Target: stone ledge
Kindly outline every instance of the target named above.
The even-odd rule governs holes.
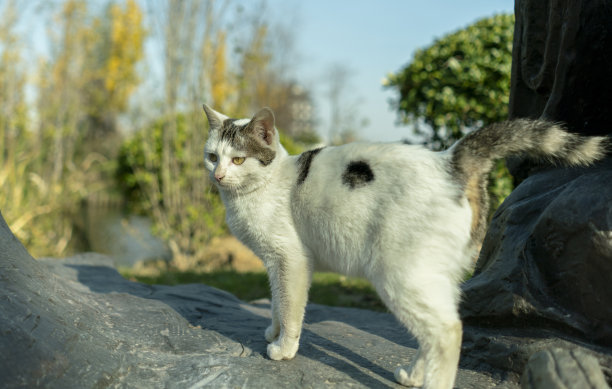
[[[120,387],[180,388],[198,387],[371,388],[402,388],[393,381],[393,369],[414,357],[416,344],[402,326],[389,314],[357,309],[309,305],[300,350],[295,360],[282,362],[271,361],[265,356],[266,346],[263,333],[269,322],[269,301],[263,300],[246,303],[226,292],[200,284],[172,286],[150,286],[125,280],[111,265],[113,260],[98,254],[84,254],[62,260],[50,259],[33,260],[0,217],[0,373],[2,388],[41,387],[59,388]],[[578,344],[534,331],[487,329],[466,325],[460,367],[455,388],[518,388],[522,370],[532,353],[551,345],[574,349]],[[609,363],[609,355],[589,351],[603,364]]]

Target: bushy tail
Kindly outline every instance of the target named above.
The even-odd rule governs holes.
[[[604,157],[609,148],[610,139],[603,137],[589,137],[568,132],[562,124],[541,120],[517,119],[490,125],[466,135],[449,150],[452,156],[452,172],[463,186],[473,212],[472,233],[472,241],[479,241],[484,237],[489,203],[487,190],[488,176],[494,165],[495,160],[514,155],[522,155],[539,160],[545,160],[558,165],[575,166],[588,165]]]

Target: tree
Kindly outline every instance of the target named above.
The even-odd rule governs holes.
[[[86,157],[91,150],[110,155],[117,148],[111,143],[117,137],[116,122],[119,116],[127,110],[129,97],[139,82],[136,73],[136,66],[143,55],[144,29],[141,10],[134,0],[127,0],[124,7],[109,2],[101,15],[93,16],[84,0],[66,0],[55,17],[54,27],[59,27],[50,32],[52,52],[50,60],[43,62],[40,70],[38,98],[39,102],[38,111],[43,142],[53,145],[46,149],[52,170],[51,176],[56,183],[62,180],[65,170]]]
[[[416,134],[423,136],[425,142],[435,149],[447,147],[476,127],[507,119],[510,88],[514,19],[513,15],[502,14],[477,21],[466,28],[438,39],[430,46],[416,52],[412,61],[396,74],[389,75],[385,85],[397,91],[399,95],[392,103],[397,111],[402,122],[412,124]],[[500,161],[490,177],[489,191],[492,204],[491,210],[495,210],[513,188],[512,181],[503,161]]]
[[[351,93],[351,83],[353,75],[352,71],[346,65],[338,63],[331,66],[326,75],[329,87],[327,95],[329,99],[330,109],[330,117],[328,139],[331,144],[337,145],[352,142],[358,139],[360,129],[368,125],[368,119],[364,117],[360,117],[360,112],[358,108],[359,102]]]
[[[19,39],[14,30],[19,18],[16,1],[10,1],[1,9],[3,17],[0,21],[0,99],[2,103],[0,107],[0,168],[7,163],[14,163],[15,156],[19,141],[27,135],[25,129],[27,121],[27,109],[25,99],[25,93],[26,77]]]
[[[239,39],[235,49],[240,59],[235,76],[237,83],[235,87],[238,97],[234,113],[243,116],[249,115],[266,105],[274,110],[276,127],[301,143],[316,143],[320,140],[314,129],[314,111],[310,90],[297,82],[292,72],[299,56],[295,49],[295,23],[291,24],[291,15],[284,15],[284,22],[271,24],[266,14],[270,11],[258,9],[254,15],[244,17],[248,34],[243,34]]]
[[[88,71],[88,78],[83,92],[86,98],[88,121],[88,137],[96,142],[116,133],[116,123],[119,115],[127,111],[129,98],[140,82],[137,72],[137,65],[143,57],[146,32],[143,23],[143,13],[135,0],[127,0],[123,7],[115,3],[109,3],[104,14],[94,20],[93,29],[90,33],[91,44],[88,49],[85,66]]]
[[[425,141],[437,149],[447,146],[477,126],[506,119],[508,110],[514,22],[514,15],[503,14],[480,20],[464,29],[437,39],[431,46],[416,52],[412,61],[397,73],[389,76],[385,86],[396,90],[399,95],[392,103],[397,110],[401,121],[414,125],[417,134],[426,136]],[[429,133],[422,128],[424,123],[430,129]]]

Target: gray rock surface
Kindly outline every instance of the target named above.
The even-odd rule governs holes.
[[[269,301],[246,303],[225,292],[199,284],[175,286],[149,286],[124,280],[111,266],[112,259],[96,254],[85,254],[62,260],[34,260],[12,234],[0,217],[0,388],[40,387],[61,388],[125,387],[130,388],[232,388],[236,387],[253,388],[384,388],[401,387],[393,382],[393,371],[399,364],[408,362],[415,354],[415,343],[390,314],[354,309],[309,305],[299,354],[294,360],[282,362],[271,361],[265,355],[266,343],[262,335],[269,321]],[[464,355],[456,383],[457,388],[518,388],[518,375],[492,366]]]
[[[596,344],[612,347],[612,289],[610,285],[612,270],[612,158],[588,169],[558,169],[539,172],[531,176],[516,188],[497,211],[490,225],[474,275],[464,286],[465,299],[462,308],[462,317],[467,321],[499,327],[511,325],[551,328]]]
[[[577,349],[571,350],[557,348],[554,348],[538,352],[531,356],[521,380],[522,389],[574,388],[595,389],[604,389],[608,388],[596,358]]]
[[[601,368],[608,383],[612,382],[612,289],[610,285],[612,269],[612,158],[591,168],[542,170],[533,174],[519,185],[497,211],[489,227],[473,277],[463,285],[464,297],[460,311],[465,324],[480,327],[478,331],[465,331],[463,351],[473,357],[486,356],[489,364],[519,373],[525,369],[533,375],[533,365],[540,359],[527,363],[530,356],[543,350],[560,348],[572,353],[585,353],[597,359],[597,372]],[[579,365],[561,364],[564,377],[580,376],[582,370]],[[532,387],[568,388],[558,376],[547,381],[549,386],[536,386]]]

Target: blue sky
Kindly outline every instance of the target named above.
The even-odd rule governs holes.
[[[359,115],[368,118],[369,124],[358,133],[362,139],[386,141],[397,140],[409,136],[409,127],[396,125],[396,114],[390,108],[388,101],[393,95],[393,91],[382,89],[381,82],[386,75],[399,69],[410,61],[416,49],[428,46],[437,38],[465,27],[478,19],[500,13],[513,13],[514,4],[513,0],[472,0],[468,1],[446,0],[417,1],[413,0],[385,0],[381,1],[367,0],[268,0],[268,7],[280,14],[285,14],[295,30],[296,50],[299,55],[297,79],[314,90],[320,123],[320,134],[326,136],[328,126],[328,110],[325,76],[333,64],[342,64],[351,70],[350,99],[359,102]]]
[[[500,13],[513,13],[513,0],[420,0],[263,0],[265,5],[261,12],[273,24],[278,23],[292,35],[294,48],[290,51],[295,57],[291,62],[293,77],[313,93],[319,123],[317,127],[319,134],[326,139],[329,129],[329,104],[327,96],[329,85],[329,72],[331,67],[339,64],[351,71],[344,101],[354,106],[360,119],[366,119],[369,124],[360,129],[358,134],[361,139],[376,141],[394,141],[410,136],[410,127],[396,124],[396,113],[391,110],[389,101],[394,95],[393,91],[383,89],[382,82],[387,74],[396,72],[411,60],[415,50],[428,46],[437,38],[465,27],[478,19]],[[21,4],[27,15],[23,24],[25,41],[35,52],[48,54],[46,25],[36,16],[38,11],[47,9],[49,4],[42,0]],[[246,0],[235,0],[229,4],[255,4]],[[150,0],[140,0],[144,5],[158,4]],[[91,7],[106,2],[88,1]]]

